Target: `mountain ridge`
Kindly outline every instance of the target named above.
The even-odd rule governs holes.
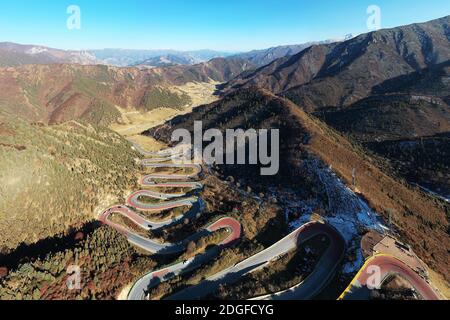
[[[173,65],[193,65],[206,62],[218,58],[243,59],[258,67],[266,65],[279,58],[296,54],[304,49],[317,44],[324,44],[342,41],[338,39],[336,40],[330,40],[311,42],[300,44],[275,46],[270,48],[237,53],[205,49],[201,50],[182,51],[169,49],[165,50],[160,50],[116,49],[112,48],[88,50],[63,50],[40,45],[20,44],[9,42],[0,42],[0,67],[17,66],[25,64],[50,64],[71,63],[85,65],[101,64],[119,67],[131,67],[135,66],[146,67],[161,67]]]
[[[190,66],[177,66],[151,69],[125,68],[98,65],[90,66],[60,64],[40,65],[29,65],[5,68],[0,68],[0,109],[20,117],[31,122],[41,121],[47,124],[54,124],[71,120],[82,119],[90,121],[98,125],[108,125],[118,120],[120,115],[115,106],[124,108],[145,111],[160,107],[183,108],[191,102],[187,95],[175,92],[172,88],[192,82],[222,82],[232,78],[243,71],[252,67],[245,61],[236,59],[228,60],[219,57],[206,63]]]
[[[8,42],[0,42],[0,67],[5,67],[18,66],[26,64],[42,64],[65,63],[70,63],[86,65],[94,64],[98,64],[99,62],[95,57],[87,51],[63,50],[51,48],[45,46],[33,45],[25,45]]]
[[[287,45],[277,46],[265,49],[256,50],[248,51],[250,52],[241,53],[231,56],[231,57],[244,59],[259,67],[261,67],[269,64],[275,60],[280,58],[294,55],[314,45],[322,44],[326,44],[335,42],[339,42],[341,40],[327,40],[323,41],[307,42],[306,43],[294,45]]]
[[[220,130],[241,128],[280,129],[280,173],[273,177],[260,177],[258,166],[223,165],[224,177],[239,177],[240,181],[245,181],[258,191],[265,192],[269,186],[289,186],[294,189],[300,188],[306,193],[320,193],[320,183],[309,190],[308,186],[311,181],[310,173],[306,169],[306,163],[314,159],[321,161],[326,167],[330,166],[347,185],[351,185],[355,171],[358,176],[358,190],[371,207],[387,219],[394,219],[396,227],[406,241],[412,245],[421,258],[446,277],[450,268],[444,243],[448,244],[450,240],[446,232],[449,224],[445,204],[439,202],[405,183],[386,169],[381,159],[365,152],[361,147],[328,125],[285,98],[277,96],[266,90],[252,87],[241,89],[231,92],[218,101],[195,108],[192,113],[179,116],[160,126],[148,130],[144,134],[170,144],[171,133],[180,127],[192,132],[194,127],[194,121],[202,120],[204,130],[215,128]],[[322,209],[326,216],[327,208]],[[395,216],[390,218],[393,210]],[[317,194],[313,197],[321,197]]]
[[[287,97],[310,111],[322,107],[332,106],[336,107],[349,105],[369,95],[374,87],[389,79],[417,71],[431,65],[441,63],[450,58],[450,46],[448,45],[450,37],[449,16],[424,23],[382,30],[360,35],[344,42],[312,46],[291,57],[281,58],[251,73],[244,74],[224,85],[222,89],[223,93],[244,87],[256,86]]]

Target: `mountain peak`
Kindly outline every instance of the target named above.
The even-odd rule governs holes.
[[[243,87],[258,86],[279,94],[283,94],[309,110],[330,106],[345,106],[353,103],[369,95],[374,87],[389,79],[420,70],[432,65],[444,62],[450,58],[450,50],[449,41],[450,37],[449,16],[443,18],[423,23],[366,33],[340,43],[315,44],[289,58],[280,58],[250,74],[246,74],[236,78],[223,87],[223,91],[227,92]]]

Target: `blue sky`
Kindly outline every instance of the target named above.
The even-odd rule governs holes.
[[[342,37],[350,33],[356,34],[367,32],[366,22],[368,17],[366,11],[368,6],[374,4],[381,8],[383,28],[430,20],[450,14],[450,0],[444,0],[271,0],[107,0],[17,0],[11,1],[1,0],[0,5],[0,41],[37,44],[66,49],[124,48],[133,49],[170,49],[188,50],[208,48],[229,51],[243,51],[287,44],[295,44],[310,41]],[[69,5],[78,5],[81,10],[81,30],[68,30],[66,23],[69,16],[66,11]]]

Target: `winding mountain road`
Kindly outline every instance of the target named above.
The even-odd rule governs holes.
[[[215,225],[208,227],[180,242],[176,243],[160,243],[151,239],[142,236],[109,219],[112,214],[119,214],[130,220],[139,227],[144,230],[154,230],[159,229],[173,225],[187,218],[191,219],[196,218],[200,215],[204,208],[203,201],[196,197],[192,197],[153,203],[142,202],[141,198],[145,197],[163,200],[167,199],[180,198],[186,195],[185,193],[176,194],[168,194],[145,190],[140,190],[130,195],[126,202],[128,207],[122,206],[115,206],[106,210],[100,215],[99,220],[115,229],[119,232],[126,236],[129,242],[149,252],[157,254],[173,254],[181,252],[186,248],[187,243],[208,234],[213,229]],[[151,221],[129,208],[130,207],[142,212],[160,212],[181,207],[190,207],[190,210],[173,218],[162,221]],[[194,173],[189,175],[191,179],[202,171],[201,166],[188,164],[184,165],[163,164],[159,164],[154,167],[161,168],[195,168]],[[201,185],[179,182],[159,184],[150,184],[149,180],[152,175],[148,175],[142,179],[147,185],[156,186],[167,185],[177,186],[181,185],[185,186],[198,187]],[[233,225],[228,226],[222,223],[218,223],[223,228],[228,228],[232,229]],[[147,162],[144,166],[151,166]],[[231,221],[229,220],[220,220],[223,221]]]
[[[270,247],[229,268],[222,271],[194,286],[189,287],[169,297],[168,300],[200,299],[205,296],[213,293],[217,291],[221,285],[228,284],[232,284],[240,280],[242,276],[260,269],[267,265],[289,251],[298,248],[299,245],[312,238],[319,235],[325,235],[330,241],[330,245],[311,275],[301,284],[291,289],[272,295],[255,298],[260,300],[269,299],[307,299],[312,297],[323,289],[331,278],[344,255],[346,246],[344,240],[338,232],[330,225],[317,222],[312,222],[304,225]]]
[[[216,246],[193,258],[150,273],[139,279],[133,286],[128,296],[129,300],[137,300],[144,299],[148,289],[160,281],[169,277],[193,270],[216,256],[221,248],[232,244],[241,237],[242,227],[238,221],[229,217],[224,217],[207,226],[197,233],[177,243],[160,243],[140,235],[117,223],[111,221],[110,217],[114,214],[119,214],[128,219],[139,227],[145,230],[155,230],[170,226],[177,223],[186,218],[197,218],[203,210],[204,205],[202,199],[195,197],[181,198],[186,196],[188,192],[172,193],[166,193],[147,190],[140,190],[130,195],[126,202],[128,206],[115,206],[106,210],[100,215],[99,220],[125,236],[129,242],[150,253],[165,254],[173,254],[183,252],[186,248],[188,243],[221,229],[228,229],[231,233]],[[169,154],[173,154],[173,150],[154,153],[148,153],[135,144],[136,149],[147,156],[160,156],[160,158],[144,159],[140,164],[145,168],[191,169],[193,173],[183,174],[148,174],[139,181],[142,186],[148,188],[174,188],[189,189],[189,193],[203,189],[203,184],[191,181],[182,181],[158,182],[154,180],[190,180],[199,176],[202,172],[202,166],[193,164],[154,163],[169,161],[173,159]],[[143,212],[159,212],[185,206],[191,207],[188,212],[164,221],[150,221],[130,208]],[[149,203],[141,200],[146,197],[161,200],[170,200],[165,202]]]
[[[115,206],[106,210],[100,215],[99,220],[126,236],[129,242],[151,253],[164,254],[171,254],[183,252],[189,242],[221,229],[230,230],[229,236],[216,246],[188,260],[165,267],[160,270],[149,272],[134,283],[128,295],[128,300],[140,300],[145,299],[149,290],[162,282],[195,269],[217,256],[221,248],[230,245],[242,237],[242,227],[238,221],[229,217],[222,218],[179,243],[162,243],[143,237],[108,219],[114,213],[122,215],[144,230],[152,230],[164,228],[180,222],[184,218],[196,218],[203,210],[203,201],[196,197],[183,198],[187,193],[166,193],[147,190],[139,190],[127,198],[127,206]],[[196,285],[184,289],[168,297],[169,300],[199,299],[215,292],[222,285],[235,283],[245,275],[263,268],[286,253],[297,248],[303,243],[316,236],[325,236],[329,241],[329,245],[311,274],[305,280],[293,287],[280,292],[253,298],[252,300],[298,300],[311,299],[325,288],[335,273],[346,252],[346,243],[338,231],[328,224],[310,221],[268,248],[227,269],[221,271]],[[398,259],[384,255],[378,255],[368,259],[355,278],[339,299],[368,299],[370,294],[367,284],[372,266],[380,268],[383,281],[393,274],[398,274],[410,282],[423,299],[436,301],[440,297],[432,288],[430,284]],[[198,182],[189,181],[183,182],[159,182],[159,180],[193,180],[202,173],[202,166],[194,164],[159,163],[173,160],[174,155],[183,156],[185,152],[178,153],[173,149],[156,152],[147,152],[135,143],[135,148],[145,156],[155,157],[141,161],[142,167],[156,169],[165,168],[192,169],[192,173],[183,174],[155,173],[144,176],[140,181],[141,186],[148,188],[176,188],[189,189],[189,193],[203,189],[203,185]],[[159,212],[185,206],[191,207],[189,211],[166,221],[150,221],[129,208],[130,207],[142,212]],[[155,203],[141,201],[144,197],[168,201]]]
[[[159,212],[165,210],[173,209],[179,207],[188,206],[192,206],[200,200],[196,197],[193,197],[170,201],[158,203],[147,203],[140,200],[141,197],[145,197],[158,199],[173,198],[172,195],[166,195],[162,193],[156,193],[151,191],[145,190],[142,190],[135,192],[128,197],[126,203],[130,206],[140,211],[153,212]]]
[[[399,275],[411,285],[423,300],[441,300],[439,295],[426,280],[421,277],[404,263],[395,257],[383,254],[378,254],[368,259],[348,287],[340,297],[339,300],[365,300],[369,299],[371,290],[374,286],[371,282],[373,282],[375,272],[380,272],[377,277],[381,281],[378,286],[382,285],[391,275]]]
[[[192,169],[193,173],[183,174],[160,174],[156,173],[150,174],[143,178],[147,180],[149,179],[176,180],[186,180],[193,179],[197,177],[202,173],[202,169],[201,165],[195,164],[167,164],[155,163],[151,162],[151,159],[144,159],[141,163],[143,167],[148,168],[156,169],[163,168],[168,168],[175,169],[173,168],[184,169]]]
[[[152,188],[173,188],[186,189],[190,189],[189,192],[201,191],[204,187],[202,183],[196,182],[171,182],[157,183],[152,180],[152,177],[146,176],[140,180],[140,185],[147,188],[147,189]],[[185,195],[187,193],[172,193],[174,194],[156,192],[152,192],[153,196],[158,197],[156,198],[167,200],[174,198],[178,198]]]
[[[128,295],[128,300],[141,300],[145,299],[148,290],[156,286],[160,283],[174,277],[196,269],[205,263],[217,256],[221,249],[233,243],[241,238],[241,233],[242,229],[240,224],[236,219],[226,217],[218,220],[206,228],[207,232],[212,232],[226,228],[231,230],[230,235],[216,246],[200,255],[198,255],[186,261],[180,262],[157,271],[153,271],[138,279],[133,285]]]
[[[181,157],[185,155],[189,152],[191,151],[191,146],[184,145],[180,145],[175,147],[157,151],[155,152],[150,152],[141,147],[140,145],[136,143],[132,143],[132,144],[136,151],[137,151],[142,155],[145,157],[153,157],[152,161],[157,162],[161,159],[165,159],[162,161],[170,161],[171,159],[172,158],[177,157]],[[161,158],[156,158],[159,157]]]

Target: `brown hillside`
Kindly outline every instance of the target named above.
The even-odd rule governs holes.
[[[393,223],[397,227],[407,243],[411,244],[416,253],[435,270],[439,272],[448,279],[450,268],[447,249],[450,245],[450,238],[447,232],[449,225],[448,219],[450,208],[442,203],[407,185],[397,178],[384,173],[377,161],[367,156],[364,151],[356,147],[343,137],[323,123],[307,114],[295,105],[288,104],[291,111],[312,134],[312,138],[306,148],[319,157],[333,168],[347,183],[351,185],[353,168],[358,173],[358,189],[376,211],[388,218],[388,212],[393,212]]]
[[[196,108],[191,114],[178,117],[160,127],[151,130],[146,133],[169,143],[172,130],[179,128],[192,129],[193,121],[203,119],[204,129],[213,127],[222,129],[231,128],[280,128],[281,141],[280,172],[278,176],[266,178],[273,182],[301,186],[304,190],[309,179],[302,168],[302,161],[310,156],[318,158],[328,165],[348,183],[351,184],[353,168],[358,174],[358,188],[373,208],[387,218],[389,212],[393,212],[392,221],[404,238],[427,263],[442,274],[448,276],[450,269],[447,249],[450,244],[450,239],[447,233],[448,225],[448,208],[442,203],[427,196],[418,190],[407,186],[402,180],[384,173],[382,169],[383,163],[371,158],[361,149],[319,120],[305,112],[296,105],[289,101],[259,90],[246,89],[237,91],[214,103]],[[258,171],[247,168],[243,171],[241,167],[234,171],[236,177],[250,175],[252,181],[258,181]]]
[[[281,58],[251,73],[247,73],[234,79],[224,86],[223,91],[228,92],[238,88],[255,86],[269,90],[274,93],[281,94],[310,111],[323,107],[334,106],[347,106],[370,95],[373,89],[387,80],[414,72],[430,66],[450,60],[449,27],[450,15],[443,18],[424,23],[383,30],[361,35],[345,42],[313,46],[289,58]]]
[[[27,121],[34,122],[39,121],[49,124],[61,123],[70,120],[82,119],[98,125],[109,125],[121,117],[115,106],[119,106],[125,109],[147,111],[160,107],[183,108],[191,103],[190,97],[186,94],[175,92],[169,88],[191,82],[197,82],[226,81],[250,67],[249,63],[238,59],[227,60],[223,59],[215,59],[209,62],[192,66],[178,66],[155,69],[122,68],[105,66],[57,65],[28,65],[15,68],[0,68],[0,109],[5,112],[16,115]]]

